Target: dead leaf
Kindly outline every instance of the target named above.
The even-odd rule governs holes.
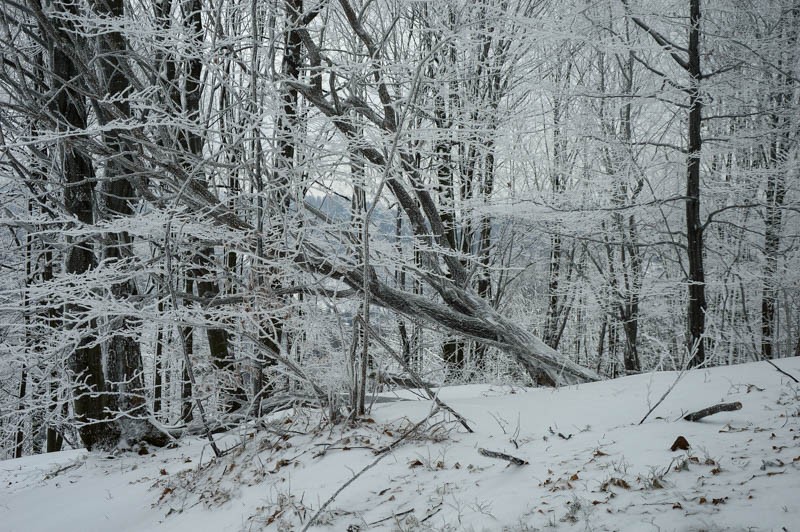
[[[572,475],[569,479],[571,481],[575,481],[579,480],[579,477],[577,471],[576,473]]]
[[[689,450],[690,445],[684,436],[678,436],[675,441],[670,448],[673,452],[677,450]]]
[[[716,498],[712,499],[712,504],[715,505],[724,504],[728,498],[729,497],[724,497],[720,498]]]
[[[409,463],[409,468],[413,468],[423,466],[423,464],[419,459],[415,459]]]
[[[266,523],[268,525],[272,524],[276,520],[280,517],[283,512],[283,509],[278,508],[272,515],[267,518]]]
[[[601,491],[607,491],[609,487],[614,486],[612,487],[617,487],[625,489],[630,489],[629,483],[623,479],[615,477],[613,477],[608,480],[602,483],[601,488],[600,486]]]
[[[277,473],[281,468],[291,464],[290,460],[284,459],[279,459],[274,468],[271,472],[272,473]]]
[[[160,468],[160,474],[163,475],[168,475],[168,471],[167,473],[166,469],[162,468],[161,470]]]
[[[682,505],[678,502],[677,502],[673,504],[672,509],[683,509]]]
[[[593,457],[596,457],[607,456],[609,455],[601,450],[597,449],[593,452]]]
[[[707,502],[707,501],[706,497],[700,497],[699,501],[699,504],[706,504]]]

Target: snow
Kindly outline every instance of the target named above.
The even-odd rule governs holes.
[[[764,362],[686,372],[642,426],[638,422],[680,375],[670,371],[552,390],[482,385],[442,388],[438,397],[468,419],[475,433],[469,434],[446,414],[435,413],[420,431],[408,434],[408,429],[431,413],[432,403],[407,392],[384,394],[399,400],[375,405],[369,419],[330,427],[309,409],[276,417],[259,430],[250,427],[222,438],[221,444],[232,451],[216,461],[203,439],[185,439],[174,449],[149,449],[149,454],[123,453],[112,457],[75,450],[0,462],[0,530],[9,532],[64,531],[176,531],[301,530],[335,491],[379,456],[384,458],[341,491],[310,530],[539,530],[797,530],[800,526],[800,386]],[[742,410],[718,413],[694,424],[681,419],[683,414],[722,402],[741,401]],[[478,454],[479,448],[506,453],[530,462],[522,467]],[[777,360],[781,369],[800,377],[800,358]],[[677,436],[684,436],[692,447],[687,451],[669,449]],[[407,434],[404,440],[382,455],[374,453]]]

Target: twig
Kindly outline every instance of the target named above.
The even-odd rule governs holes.
[[[60,468],[45,475],[44,480],[48,480],[53,478],[64,472],[77,467],[79,467],[85,462],[82,460],[77,460],[72,463]]]
[[[679,373],[675,380],[672,384],[664,393],[661,397],[648,411],[638,424],[641,425],[649,416],[665,399],[674,388],[680,380],[687,370],[684,367]]]
[[[394,448],[406,438],[417,431],[419,428],[421,426],[429,420],[438,410],[438,406],[433,408],[429,414],[422,420],[416,424],[403,434],[403,435],[387,446],[374,452],[376,454],[385,454]]]
[[[771,360],[765,359],[764,361],[773,366],[776,370],[790,378],[796,383],[800,383],[800,380],[799,380],[795,377],[782,369],[772,362]]]
[[[503,453],[488,450],[483,448],[479,448],[477,452],[483,456],[504,460],[516,465],[520,466],[529,464],[529,462],[525,460]]]
[[[434,402],[438,407],[446,411],[455,417],[464,428],[470,433],[474,432],[468,424],[465,418],[439,399],[438,397],[424,381],[397,352],[388,345],[376,331],[357,314],[356,319],[367,329],[371,331],[372,338],[380,344],[403,368],[407,372],[418,387],[426,392],[428,398]]]
[[[164,248],[166,260],[167,287],[169,292],[172,305],[172,312],[177,312],[178,308],[178,302],[172,277],[172,252],[170,248],[170,239],[171,227],[175,211],[171,211],[165,227]],[[204,407],[199,398],[195,396],[194,401],[211,447],[216,457],[219,458],[223,455],[212,434]],[[180,341],[181,349],[185,366],[185,370],[191,384],[193,394],[197,390],[197,386],[192,363],[185,342]],[[182,186],[177,197],[179,200],[190,180],[188,179]]]
[[[396,513],[382,519],[369,523],[368,522],[368,526],[373,526],[380,523],[387,521],[394,518],[395,519],[403,516],[413,512],[414,510],[413,508],[411,509]]]
[[[301,532],[306,532],[312,525],[322,514],[325,510],[335,499],[338,495],[357,479],[367,471],[377,465],[384,458],[390,454],[387,452],[393,448],[411,434],[416,431],[419,427],[430,419],[439,409],[435,407],[424,419],[415,425],[391,444],[375,453],[379,455],[373,461],[362,469],[336,490],[326,501],[314,515],[306,524]]]
[[[722,403],[688,414],[682,418],[685,420],[695,422],[700,420],[708,416],[721,412],[741,410],[742,406],[741,402],[734,402],[730,403]]]
[[[427,516],[420,521],[422,523],[426,522],[428,520],[441,511],[442,503],[438,503],[434,508]]]

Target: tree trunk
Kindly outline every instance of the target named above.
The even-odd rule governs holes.
[[[17,420],[17,429],[15,437],[14,458],[21,458],[24,453],[25,429],[25,403],[27,392],[27,386],[28,374],[26,366],[23,366],[20,377],[20,381],[18,395],[18,404],[19,416]]]
[[[551,348],[557,349],[561,340],[562,322],[566,323],[568,310],[564,301],[565,297],[561,284],[563,263],[562,265],[563,242],[559,227],[554,227],[554,233],[550,235],[550,250],[548,276],[548,302],[542,336],[543,341]],[[552,171],[551,178],[552,193],[554,197],[564,192],[566,185],[564,171],[566,152],[566,141],[563,137],[562,130],[566,104],[560,95],[555,97],[553,108],[554,127],[553,132],[553,163],[555,167]],[[571,62],[567,68],[565,79],[569,84],[571,67]],[[562,82],[560,70],[556,76],[556,83]]]
[[[189,373],[190,369],[184,359],[181,374],[181,407],[180,422],[186,424],[193,420],[193,410],[194,402],[192,385]],[[186,326],[188,327],[179,327],[179,334],[180,340],[183,344],[183,348],[185,355],[185,359],[191,360],[194,354],[194,327]],[[185,290],[187,294],[191,294],[193,290],[193,281],[190,275],[185,278]]]
[[[702,101],[700,91],[701,72],[699,44],[700,34],[700,0],[690,0],[690,22],[688,56],[688,71],[691,78],[690,95],[690,107],[688,129],[688,150],[686,197],[686,213],[687,243],[689,270],[689,296],[687,317],[690,336],[688,348],[691,356],[688,367],[696,367],[704,363],[706,357],[704,344],[706,303],[705,288],[705,277],[703,261],[703,226],[700,216],[700,171],[702,140],[701,130],[702,118]]]
[[[119,429],[111,420],[106,408],[106,385],[103,370],[101,347],[96,338],[97,325],[95,318],[83,319],[89,310],[78,302],[65,306],[64,315],[67,326],[78,331],[78,342],[68,359],[68,366],[74,380],[74,408],[76,421],[80,424],[78,430],[82,443],[90,450],[96,448],[109,449],[115,446],[119,437]],[[65,177],[64,204],[66,211],[86,227],[94,224],[94,193],[93,189],[94,171],[90,158],[78,150],[74,143],[63,142],[61,156],[63,173]],[[76,131],[84,131],[87,125],[85,104],[82,96],[70,80],[77,79],[79,73],[69,51],[56,44],[52,53],[52,69],[58,84],[63,83],[53,101],[54,111],[64,120],[64,126]],[[92,242],[88,237],[72,237],[66,253],[65,270],[67,274],[84,274],[95,267],[95,259]],[[76,15],[74,4],[58,2],[57,7],[63,11]]]
[[[780,249],[781,230],[786,192],[786,173],[791,172],[797,174],[797,170],[786,165],[792,143],[788,104],[792,102],[795,83],[792,73],[797,69],[792,59],[796,58],[797,24],[800,19],[800,9],[796,3],[794,8],[784,15],[785,27],[781,33],[788,32],[786,49],[790,59],[786,65],[781,57],[777,62],[778,69],[789,69],[788,74],[780,73],[773,74],[780,87],[770,99],[773,109],[770,119],[773,130],[773,138],[770,144],[766,190],[764,257],[762,297],[761,322],[761,356],[767,360],[776,356],[776,304],[778,293],[778,269]]]
[[[109,397],[109,407],[120,416],[117,422],[122,432],[121,437],[129,443],[144,441],[161,446],[168,442],[168,437],[150,423],[143,377],[143,367],[136,320],[128,315],[118,317],[119,323],[110,325],[116,329],[107,346],[108,356],[107,367],[111,377],[111,387],[114,391]],[[130,118],[131,113],[129,100],[132,89],[128,78],[127,45],[120,31],[110,31],[97,39],[98,55],[104,88],[114,103],[100,112],[99,121],[104,125],[117,120]],[[128,218],[134,214],[132,203],[136,200],[129,172],[126,168],[132,162],[128,154],[132,151],[123,138],[124,130],[111,127],[104,130],[104,143],[111,155],[106,162],[103,189],[106,210],[110,216]],[[133,254],[133,238],[125,231],[111,235],[111,244],[104,249],[106,258],[111,263],[119,263]],[[123,0],[93,0],[92,7],[100,15],[114,19],[119,19],[125,16]],[[123,302],[138,294],[135,281],[131,278],[111,286],[112,296],[118,301]]]

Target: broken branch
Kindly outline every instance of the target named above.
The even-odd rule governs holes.
[[[689,421],[695,422],[706,417],[720,412],[741,410],[742,406],[741,402],[734,402],[732,403],[721,403],[686,415],[683,419]]]
[[[486,457],[499,459],[507,461],[515,465],[528,465],[529,462],[525,460],[503,453],[488,450],[483,448],[479,448],[478,453]]]

